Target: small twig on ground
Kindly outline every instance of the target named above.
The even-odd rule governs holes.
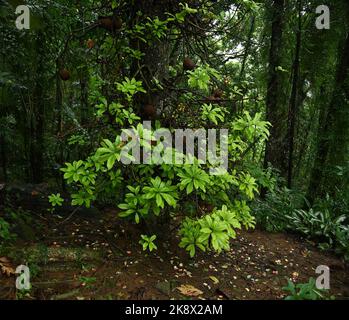
[[[80,206],[78,207],[65,219],[56,225],[60,225],[66,222],[76,213],[79,208],[80,210]]]

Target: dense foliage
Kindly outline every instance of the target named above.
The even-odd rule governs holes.
[[[349,1],[285,0],[152,1],[92,0],[75,1],[59,0],[54,1],[28,0],[31,16],[30,30],[16,29],[15,1],[0,1],[1,33],[0,64],[0,181],[8,184],[17,181],[39,183],[46,182],[57,191],[48,197],[54,212],[67,202],[79,207],[106,206],[118,208],[120,217],[140,226],[142,235],[139,241],[144,250],[154,251],[163,237],[178,234],[179,244],[192,258],[199,250],[220,252],[229,248],[230,240],[237,236],[236,229],[259,226],[271,231],[297,232],[316,241],[324,249],[334,249],[349,259],[349,117],[348,112],[349,72]],[[216,160],[203,162],[194,154],[176,149],[174,144],[165,144],[161,131],[167,127],[173,135],[176,129],[210,130],[228,129],[228,135],[217,140],[218,152],[228,157],[227,170],[212,174],[219,164]],[[331,29],[319,31],[315,26],[317,6],[327,2],[331,10]],[[150,151],[152,155],[146,164],[134,162],[132,138],[135,134],[138,138],[141,156]],[[9,218],[0,216],[0,238],[7,240],[11,237]],[[164,162],[163,158],[188,160],[183,164]],[[200,145],[195,141],[193,149],[200,153]],[[187,147],[191,143],[182,138],[183,145]],[[144,120],[152,121],[150,127],[145,126]],[[222,148],[227,143],[227,154]]]

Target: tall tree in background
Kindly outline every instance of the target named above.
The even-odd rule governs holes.
[[[349,4],[346,2],[344,6],[344,41],[340,41],[339,56],[339,61],[331,100],[323,118],[322,124],[319,128],[319,140],[316,152],[315,160],[310,182],[308,196],[312,202],[317,197],[323,196],[325,192],[334,195],[337,189],[342,188],[341,178],[336,176],[335,171],[336,166],[347,166],[348,156],[349,116],[349,106],[348,102],[349,96],[349,27],[348,23],[349,19]]]
[[[32,182],[39,183],[43,181],[44,173],[42,169],[44,165],[44,156],[43,156],[45,147],[44,142],[44,131],[45,109],[45,95],[43,78],[45,75],[44,67],[45,55],[44,44],[45,40],[44,35],[40,32],[37,37],[36,41],[37,51],[37,65],[35,81],[34,96],[32,101],[28,100],[28,104],[30,107],[30,119],[29,123],[30,133],[30,140],[29,155],[32,178]]]
[[[272,23],[271,28],[271,34],[269,54],[269,62],[268,73],[269,78],[267,84],[266,107],[267,120],[272,124],[270,140],[267,142],[265,154],[265,167],[270,163],[274,167],[279,170],[282,176],[286,177],[287,173],[287,152],[285,146],[285,126],[287,115],[287,111],[281,100],[282,93],[281,95],[283,81],[282,80],[282,70],[280,70],[283,59],[282,55],[284,26],[285,0],[273,0],[269,9],[271,14],[270,18]]]
[[[302,4],[302,0],[298,0],[297,6],[298,12],[298,26],[296,34],[296,39],[293,68],[292,73],[292,87],[290,101],[288,117],[288,128],[287,132],[288,146],[288,164],[287,183],[289,188],[292,188],[293,168],[294,149],[295,131],[295,125],[298,108],[298,101],[299,103],[298,94],[299,88],[300,66],[300,60],[302,40],[302,12],[303,8]]]

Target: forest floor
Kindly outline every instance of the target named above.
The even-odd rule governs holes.
[[[310,277],[316,277],[315,270],[318,265],[328,265],[331,270],[331,294],[340,299],[349,298],[349,272],[338,257],[322,252],[312,243],[293,235],[273,234],[257,230],[249,232],[240,231],[236,240],[231,242],[231,250],[220,255],[200,253],[194,259],[190,259],[187,253],[178,247],[178,238],[171,239],[171,243],[157,241],[158,251],[146,254],[138,243],[141,234],[136,226],[118,218],[116,210],[105,210],[102,215],[84,216],[77,214],[67,217],[62,217],[57,214],[38,215],[35,219],[37,227],[31,227],[35,234],[32,241],[17,239],[16,244],[4,255],[0,259],[0,265],[3,269],[7,267],[8,275],[0,273],[0,299],[76,299],[80,300],[95,299],[265,299],[284,299],[285,293],[282,289],[290,278],[297,282],[307,282]],[[19,295],[14,288],[15,276],[11,273],[17,265],[26,263],[30,265],[32,289],[26,295]],[[182,287],[189,284],[194,287]]]

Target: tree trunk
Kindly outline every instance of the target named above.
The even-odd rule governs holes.
[[[146,104],[150,104],[154,106],[157,111],[162,110],[165,104],[164,101],[167,95],[152,84],[153,79],[156,79],[161,82],[168,74],[168,67],[170,60],[172,46],[171,42],[168,38],[164,38],[145,43],[137,38],[131,41],[131,45],[133,49],[141,51],[144,54],[141,60],[134,63],[131,68],[131,74],[143,83],[143,87],[147,90],[147,94],[143,94],[136,97],[136,102],[139,107],[140,114],[144,119],[143,109]],[[161,20],[166,20],[168,17],[167,12],[171,13],[178,4],[170,0],[135,0],[130,13],[132,17],[130,20],[134,26],[138,20],[137,12],[140,11],[144,14],[142,18],[147,17],[153,19],[157,17]]]
[[[32,179],[34,183],[39,183],[43,181],[44,153],[44,125],[45,109],[43,81],[42,77],[44,76],[44,68],[43,64],[44,58],[43,44],[44,40],[44,36],[40,33],[37,38],[38,56],[37,58],[38,62],[36,83],[34,91],[33,111],[31,115],[31,119],[30,123],[31,129],[30,156],[30,160],[32,175]]]
[[[341,56],[337,71],[333,94],[330,104],[324,116],[323,126],[320,126],[319,132],[320,136],[309,186],[308,197],[311,203],[318,197],[324,196],[325,192],[325,184],[326,186],[326,192],[333,196],[336,192],[337,187],[341,187],[341,179],[336,177],[333,171],[336,166],[342,166],[346,165],[348,153],[349,119],[348,105],[349,93],[349,30],[347,30],[344,48],[341,51]]]
[[[7,162],[6,151],[5,138],[0,132],[0,144],[1,152],[0,150],[1,160],[1,165],[3,173],[3,178],[5,183],[7,180]]]
[[[0,156],[1,162],[0,164],[2,168],[3,174],[3,178],[6,183],[7,180],[7,163],[6,144],[6,132],[5,130],[3,131],[0,130]],[[4,121],[6,113],[5,110],[5,106],[3,105],[0,109],[0,118],[3,122]],[[2,90],[2,94],[1,98],[0,103],[3,103],[4,99],[4,94]]]
[[[288,171],[287,182],[288,188],[292,188],[293,168],[294,146],[295,124],[298,111],[298,104],[297,106],[298,98],[299,79],[300,69],[300,60],[302,25],[302,1],[300,0],[298,2],[298,28],[296,38],[296,43],[295,58],[293,66],[293,79],[288,118],[288,135],[287,133],[288,141]]]
[[[81,119],[81,124],[83,127],[87,124],[88,118],[88,69],[85,67],[81,69],[80,80],[80,96],[81,110],[81,114],[80,121]]]
[[[287,115],[287,111],[280,99],[282,90],[282,78],[281,71],[277,68],[282,65],[282,53],[284,22],[285,0],[274,0],[271,7],[272,29],[271,41],[269,55],[269,78],[267,86],[266,107],[267,120],[273,125],[270,131],[270,138],[267,143],[265,154],[265,167],[267,167],[269,163],[274,167],[279,170],[282,176],[286,178],[287,168],[285,141],[285,127]]]
[[[251,19],[251,24],[247,41],[246,42],[244,55],[241,69],[240,71],[239,80],[242,81],[244,76],[245,70],[246,65],[247,61],[250,51],[253,35],[255,28],[255,21],[256,19],[254,15]]]

